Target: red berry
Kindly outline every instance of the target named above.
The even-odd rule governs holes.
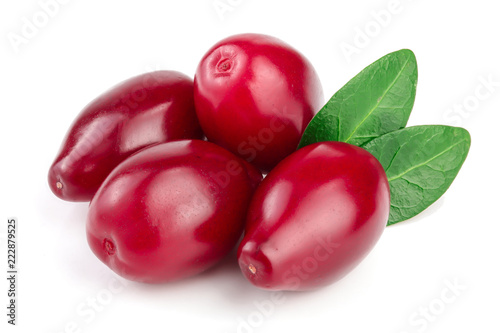
[[[334,142],[323,142],[306,146],[289,156],[270,172],[258,188],[250,204],[244,238],[238,249],[238,257],[240,268],[247,279],[260,288],[276,290],[306,290],[329,284],[341,278],[354,268],[373,248],[386,226],[390,205],[390,191],[385,171],[375,157],[363,149],[346,143]]]
[[[200,61],[194,80],[194,95],[197,114],[201,125],[208,139],[245,159],[264,171],[270,171],[279,161],[296,150],[302,134],[312,117],[323,105],[323,94],[319,79],[312,65],[304,56],[287,44],[277,38],[258,34],[241,34],[224,39],[211,48]]]
[[[197,140],[184,140],[161,144],[145,149],[132,156],[116,167],[104,182],[91,202],[87,220],[87,239],[92,250],[96,256],[118,274],[130,280],[153,283],[170,281],[197,274],[215,264],[235,246],[243,231],[245,218],[249,202],[257,182],[262,179],[262,175],[253,167],[224,149],[208,142]]]
[[[203,137],[194,109],[193,92],[193,81],[182,73],[171,71],[158,71],[137,76],[121,83],[97,98],[84,108],[73,123],[66,136],[59,153],[49,171],[49,184],[53,192],[62,199],[70,201],[89,201],[107,176],[118,164],[137,151],[151,145],[179,139],[198,139]]]

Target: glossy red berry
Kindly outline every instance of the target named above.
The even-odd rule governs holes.
[[[194,110],[193,91],[193,81],[182,73],[171,71],[158,71],[137,76],[123,82],[101,95],[82,110],[67,133],[57,157],[50,168],[48,177],[50,188],[59,198],[70,201],[89,201],[107,176],[118,164],[137,151],[151,145],[179,139],[201,139],[203,135]]]
[[[329,284],[341,278],[354,268],[373,248],[386,226],[390,205],[390,191],[385,171],[375,157],[362,148],[341,142],[323,142],[306,146],[289,156],[270,172],[258,188],[250,204],[244,238],[238,249],[238,257],[240,268],[247,279],[260,288],[276,290],[306,290]]]
[[[312,117],[323,105],[323,94],[320,81],[312,65],[304,56],[287,44],[277,38],[258,34],[242,34],[227,38],[214,45],[203,57],[197,69],[194,81],[194,95],[197,114],[201,125],[208,139],[245,159],[264,171],[269,171],[280,161],[296,149],[302,134]]]
[[[202,272],[219,261],[235,246],[242,233],[248,205],[256,184],[262,177],[258,170],[226,150],[206,141],[194,140],[182,140],[149,147],[135,154],[116,167],[106,179],[90,203],[86,229],[88,242],[95,255],[119,275],[130,280],[152,283],[165,282],[187,277]]]

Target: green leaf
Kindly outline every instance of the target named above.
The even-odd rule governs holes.
[[[327,103],[310,122],[302,137],[299,148],[314,143],[324,141],[341,141],[360,146],[365,143],[379,136],[405,127],[414,104],[418,74],[416,59],[412,51],[404,49],[399,51],[388,54],[367,67],[340,89]]]
[[[385,169],[389,182],[391,194],[391,207],[388,225],[394,224],[410,218],[420,213],[443,195],[454,180],[466,158],[471,144],[471,139],[468,131],[462,128],[440,125],[426,125],[407,128],[386,134],[367,143],[363,148],[367,150],[377,158]]]

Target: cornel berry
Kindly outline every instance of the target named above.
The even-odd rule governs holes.
[[[355,267],[369,252],[375,245],[386,226],[390,205],[389,185],[384,170],[376,158],[364,149],[346,143],[334,142],[323,142],[310,145],[300,149],[285,159],[268,174],[257,190],[252,199],[246,221],[245,236],[238,250],[239,265],[246,278],[255,285],[263,289],[280,290],[303,290],[312,289],[329,284],[341,278]]]
[[[130,280],[152,283],[165,282],[187,277],[202,272],[219,261],[235,246],[243,231],[245,216],[252,193],[262,176],[257,169],[224,149],[206,141],[194,140],[184,140],[161,144],[147,148],[129,158],[112,171],[90,203],[86,229],[89,245],[96,256],[118,274]]]
[[[83,109],[70,128],[55,160],[50,168],[48,178],[50,187],[54,194],[62,199],[70,201],[89,201],[111,170],[133,153],[150,145],[181,139],[201,139],[203,135],[196,116],[193,99],[193,81],[182,73],[171,71],[158,71],[137,76],[121,83],[98,97]]]
[[[269,171],[280,161],[295,150],[306,127],[314,115],[323,105],[323,93],[320,81],[311,63],[300,53],[279,39],[269,36],[257,34],[242,34],[227,38],[214,45],[204,56],[198,66],[194,81],[194,96],[197,114],[201,125],[208,139],[247,160],[265,172]]]

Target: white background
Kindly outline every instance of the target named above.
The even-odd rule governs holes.
[[[373,15],[393,8],[390,0],[338,1],[301,1],[223,0],[231,9],[220,15],[214,8],[214,1],[169,1],[159,0],[123,1],[73,0],[59,6],[57,12],[44,23],[41,4],[34,0],[1,2],[0,122],[1,168],[0,178],[1,268],[6,271],[5,235],[7,218],[13,215],[19,219],[19,269],[18,326],[14,328],[6,324],[7,285],[4,277],[0,285],[1,327],[13,332],[114,332],[137,331],[168,332],[499,332],[500,243],[498,147],[500,92],[500,22],[494,0],[458,1],[400,0],[396,11],[379,24]],[[177,70],[192,76],[199,60],[208,48],[223,37],[242,32],[266,33],[281,38],[305,54],[317,68],[327,98],[366,66],[385,54],[403,48],[415,51],[419,68],[419,82],[416,101],[410,124],[446,124],[466,127],[472,135],[472,147],[468,158],[455,182],[442,198],[418,217],[387,229],[376,247],[362,264],[340,282],[314,292],[277,294],[256,289],[242,277],[233,257],[198,277],[172,284],[148,285],[132,283],[120,288],[122,280],[96,259],[89,249],[85,237],[86,204],[65,203],[51,194],[46,181],[46,174],[69,125],[84,105],[112,85],[134,75],[157,69]],[[44,25],[16,49],[7,36],[21,35],[25,20],[33,22],[33,15]],[[341,50],[347,44],[357,48],[357,54],[348,57]],[[458,283],[463,289],[453,292],[447,289],[450,283]],[[371,35],[363,40],[358,31],[367,29]],[[489,87],[482,82],[488,79],[497,82]],[[427,319],[419,313],[430,307]],[[270,303],[279,296],[281,303]]]

